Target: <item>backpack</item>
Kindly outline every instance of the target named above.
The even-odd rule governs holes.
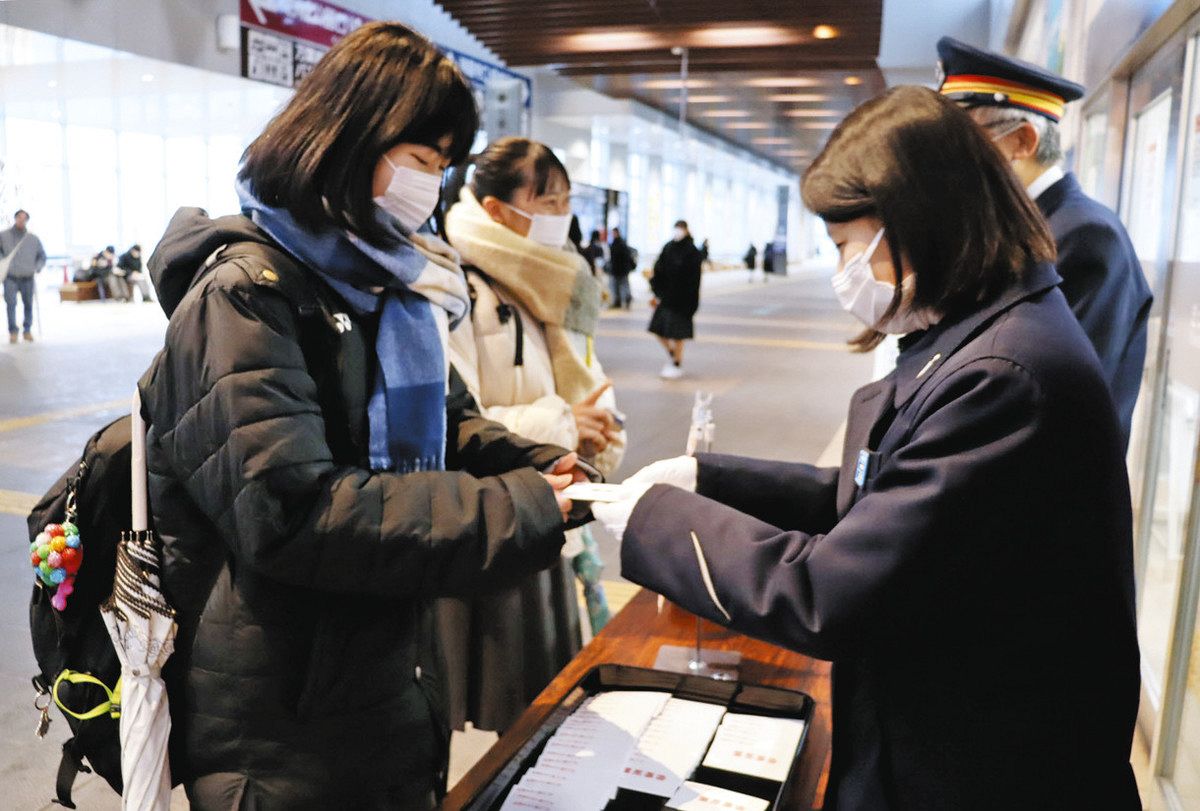
[[[88,440],[79,461],[72,465],[38,502],[27,518],[31,541],[49,524],[71,521],[78,527],[85,559],[76,574],[74,590],[61,613],[51,605],[51,591],[36,579],[30,603],[30,624],[34,653],[40,671],[32,679],[42,714],[37,731],[43,737],[50,725],[50,704],[58,705],[74,735],[64,743],[56,781],[57,802],[72,809],[71,788],[78,772],[97,772],[120,794],[122,787],[119,729],[119,695],[114,695],[122,667],[99,611],[100,604],[111,595],[117,547],[122,531],[128,528],[131,510],[130,475],[131,420],[127,414],[104,427]]]
[[[121,750],[119,727],[121,664],[99,609],[112,592],[117,548],[123,531],[129,529],[131,513],[131,418],[128,414],[104,426],[86,442],[79,461],[72,465],[36,504],[27,519],[30,543],[49,525],[69,521],[78,527],[84,557],[63,612],[51,605],[51,591],[36,578],[30,602],[30,631],[39,672],[32,679],[41,716],[36,732],[41,738],[51,725],[50,707],[55,704],[64,716],[74,735],[64,743],[56,780],[56,803],[74,809],[71,788],[79,772],[97,773],[120,795],[122,791]],[[232,262],[254,279],[265,264],[294,276],[299,273],[296,263],[279,250],[263,244],[246,242],[223,246],[211,255],[196,278],[219,263]],[[299,311],[303,305],[294,287],[282,284],[279,288]]]

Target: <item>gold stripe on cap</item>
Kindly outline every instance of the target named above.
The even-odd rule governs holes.
[[[1018,83],[997,79],[993,77],[959,75],[947,77],[940,90],[941,94],[948,95],[962,93],[971,93],[989,95],[1002,94],[1008,101],[1037,110],[1060,120],[1065,111],[1065,98],[1041,89]]]

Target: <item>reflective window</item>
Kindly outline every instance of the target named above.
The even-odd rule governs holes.
[[[1163,711],[1162,769],[1165,793],[1177,808],[1200,808],[1200,636],[1197,632],[1197,595],[1200,590],[1200,532],[1200,515],[1196,515],[1196,455],[1200,439],[1200,233],[1200,99],[1200,65],[1192,72],[1190,117],[1184,124],[1186,151],[1183,159],[1176,262],[1172,265],[1166,320],[1164,363],[1165,389],[1160,456],[1152,528],[1153,546],[1147,584],[1155,566],[1162,576],[1175,578],[1167,589],[1143,609],[1147,616],[1152,609],[1173,620],[1171,638],[1176,648],[1170,653]]]
[[[33,230],[41,237],[49,254],[84,259],[109,243],[121,250],[139,241],[149,253],[177,205],[202,206],[217,215],[237,211],[233,183],[242,150],[291,92],[278,88],[0,25],[0,66],[4,66],[4,80],[0,88],[0,129],[3,133],[3,154],[0,158],[0,216],[7,216],[18,207],[30,210]]]

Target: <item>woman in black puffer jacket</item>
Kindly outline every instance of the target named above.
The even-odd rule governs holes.
[[[655,264],[650,283],[654,298],[651,303],[655,309],[648,327],[649,331],[657,336],[670,358],[660,373],[661,377],[668,380],[681,378],[684,347],[684,341],[694,338],[693,319],[699,305],[702,269],[702,263],[707,259],[707,251],[696,247],[689,231],[686,221],[680,220],[675,223],[673,239],[664,246]]]
[[[466,285],[451,253],[437,239],[417,233],[435,204],[442,169],[466,156],[477,124],[469,87],[454,65],[418,34],[399,24],[373,23],[353,32],[331,50],[247,152],[238,183],[244,215],[211,220],[197,208],[178,212],[149,265],[170,321],[165,346],[140,384],[147,418],[153,520],[164,542],[164,590],[181,615],[177,648],[165,671],[173,714],[172,767],[195,808],[432,808],[444,786],[447,731],[442,721],[427,609],[431,598],[503,585],[557,561],[568,502],[557,492],[582,474],[564,449],[527,442],[482,419],[445,357],[445,332],[467,313]]]

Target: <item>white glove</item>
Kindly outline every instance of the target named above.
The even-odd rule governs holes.
[[[630,496],[617,502],[603,503],[597,502],[592,505],[593,514],[620,543],[629,519],[637,503],[649,488],[655,484],[671,485],[694,493],[697,487],[698,469],[696,458],[689,456],[680,456],[674,458],[657,461],[643,468],[623,482],[623,486],[630,490]]]
[[[668,484],[692,492],[696,492],[698,476],[698,463],[694,457],[685,455],[657,461],[643,468],[626,480],[624,484]]]
[[[596,502],[592,504],[592,512],[595,518],[601,522],[612,536],[620,543],[627,526],[628,521],[639,500],[651,486],[654,482],[642,483],[627,480],[623,484],[630,492],[629,496],[619,501],[611,502]]]

